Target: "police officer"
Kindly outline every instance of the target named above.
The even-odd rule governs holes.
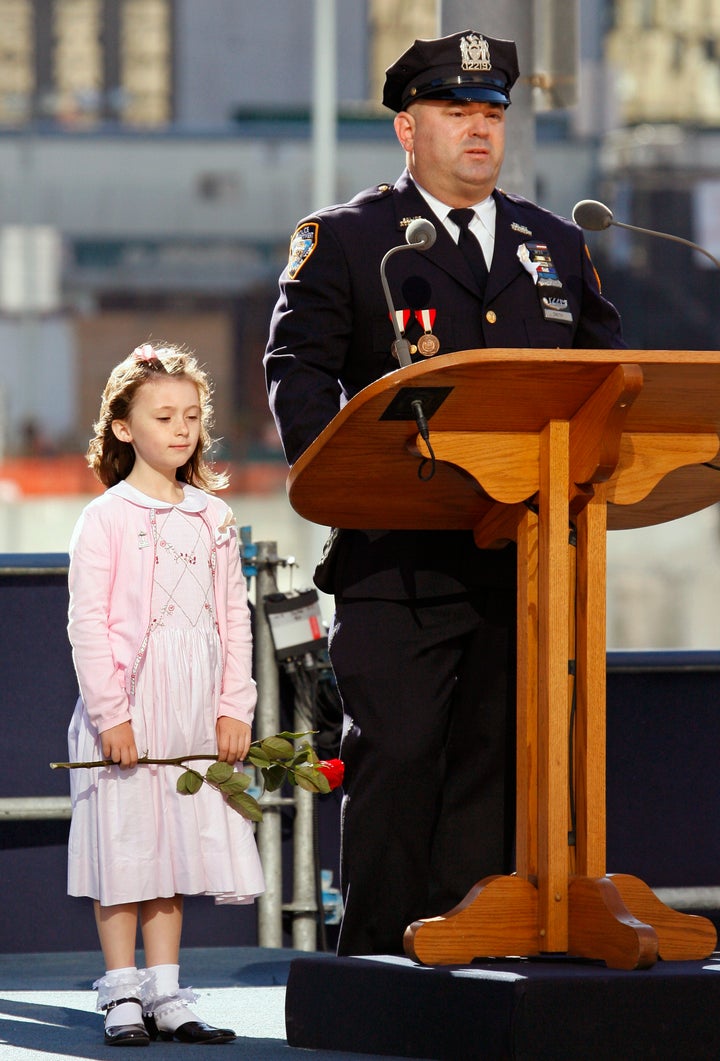
[[[496,186],[504,154],[506,111],[518,72],[516,44],[469,30],[436,40],[418,40],[387,70],[383,103],[396,113],[394,129],[406,156],[406,168],[394,185],[382,184],[301,221],[293,236],[271,325],[265,361],[269,400],[289,463],[294,462],[351,396],[398,365],[391,353],[394,332],[380,278],[380,262],[387,249],[404,242],[404,230],[415,217],[432,221],[438,239],[428,251],[392,256],[387,277],[401,328],[417,358],[482,347],[623,347],[618,313],[603,296],[580,230],[574,224]],[[319,587],[336,595],[330,654],[347,720],[341,753],[346,765],[342,828],[341,878],[345,907],[338,954],[402,953],[403,930],[414,920],[449,912],[483,876],[511,872],[514,822],[514,706],[515,548],[479,550],[469,531],[341,531],[315,574]]]

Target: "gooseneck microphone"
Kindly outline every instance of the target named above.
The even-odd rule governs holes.
[[[437,235],[435,227],[430,221],[422,218],[415,218],[408,226],[406,232],[406,243],[397,245],[386,252],[382,259],[380,267],[380,276],[389,312],[395,335],[395,339],[392,345],[392,352],[402,368],[412,364],[409,341],[404,338],[398,325],[397,316],[393,303],[386,276],[386,267],[388,259],[397,252],[410,249],[421,250],[428,250],[434,243]]]
[[[682,244],[701,253],[711,260],[716,267],[720,268],[720,262],[709,251],[697,244],[681,237],[621,222],[615,220],[612,211],[603,203],[593,200],[582,200],[575,205],[572,212],[572,220],[583,229],[593,231],[600,231],[608,228],[612,225],[629,230],[658,237]]]
[[[428,250],[435,242],[437,233],[434,225],[426,219],[417,218],[409,223],[406,232],[406,243],[390,248],[381,259],[380,276],[395,336],[392,346],[392,352],[402,368],[412,364],[409,342],[401,333],[386,276],[386,266],[389,259],[396,252],[409,249]],[[428,474],[424,474],[425,458],[418,467],[418,477],[424,480],[431,479],[435,471],[435,456],[430,442],[428,425],[420,396],[409,402],[419,433],[427,445],[430,455],[430,466]]]
[[[437,233],[434,225],[429,220],[422,218],[416,218],[409,223],[406,232],[406,244],[413,246],[419,249],[428,249],[435,243]]]

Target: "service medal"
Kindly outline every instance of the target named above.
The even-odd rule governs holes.
[[[430,357],[436,355],[441,347],[438,338],[431,332],[425,332],[417,339],[417,351],[424,357]]]
[[[416,317],[423,328],[424,332],[417,341],[417,350],[420,355],[424,357],[431,357],[437,354],[440,348],[440,343],[437,337],[433,334],[432,329],[436,315],[436,309],[429,308],[415,311]]]

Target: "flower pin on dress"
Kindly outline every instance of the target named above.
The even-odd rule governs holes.
[[[217,528],[215,534],[215,543],[219,545],[223,543],[229,539],[232,533],[232,529],[236,524],[236,519],[231,509],[228,506],[223,522]]]

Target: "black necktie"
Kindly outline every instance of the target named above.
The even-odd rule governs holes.
[[[458,246],[468,263],[482,295],[484,295],[488,275],[488,271],[483,251],[477,239],[469,230],[469,225],[474,216],[474,211],[469,208],[449,210],[448,216],[460,229]]]

